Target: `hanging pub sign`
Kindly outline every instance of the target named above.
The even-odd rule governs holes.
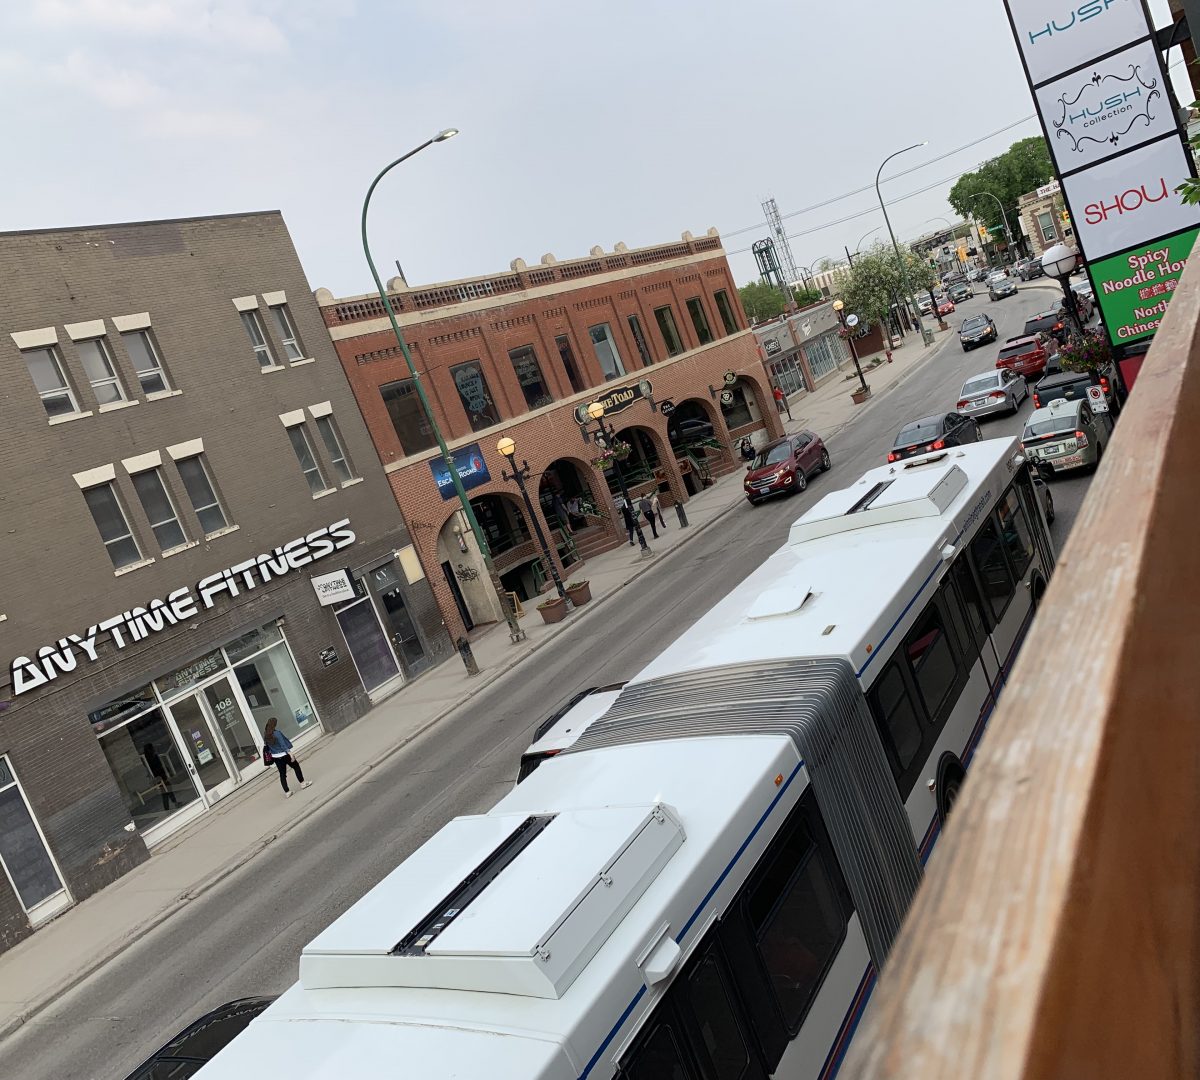
[[[1175,110],[1166,72],[1145,0],[1004,0],[1073,228],[1111,341],[1117,346],[1153,334],[1162,319],[1182,265],[1186,262],[1200,222],[1200,207],[1185,205],[1176,190],[1196,170]]]
[[[18,656],[11,662],[10,671],[14,697],[40,687],[86,663],[98,661],[101,635],[117,649],[142,640],[173,625],[197,617],[201,610],[213,609],[223,594],[233,597],[288,574],[353,544],[357,540],[347,518],[201,579],[195,586],[178,588],[164,599],[157,599],[107,618],[79,633],[70,634],[54,643],[38,649],[34,657]]]
[[[650,399],[652,392],[650,380],[643,380],[637,384],[615,388],[595,400],[604,407],[605,416],[621,412],[641,400]],[[575,419],[581,425],[589,422],[588,404],[580,404],[575,410]]]

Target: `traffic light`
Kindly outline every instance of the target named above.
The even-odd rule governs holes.
[[[1070,217],[1069,213],[1066,209],[1060,210],[1060,218],[1061,222],[1065,225],[1070,225]]]
[[[981,243],[986,244],[991,242],[991,238],[986,227],[982,223],[978,227]]]

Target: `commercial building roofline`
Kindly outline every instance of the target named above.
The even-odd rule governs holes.
[[[12,237],[26,235],[39,235],[59,233],[86,232],[111,229],[170,224],[180,224],[257,217],[282,217],[282,210],[263,210],[136,221],[117,222],[83,225],[69,225],[41,228],[0,231],[0,237]]]

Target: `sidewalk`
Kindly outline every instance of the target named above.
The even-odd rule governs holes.
[[[235,792],[188,827],[156,847],[148,861],[92,897],[74,906],[0,957],[0,1040],[194,899],[208,891],[423,733],[561,634],[593,619],[595,611],[644,573],[656,567],[744,502],[740,468],[685,504],[689,527],[679,527],[673,508],[666,511],[667,527],[657,540],[648,537],[654,556],[646,559],[627,544],[589,560],[577,576],[590,580],[593,601],[558,624],[546,626],[531,603],[521,621],[528,638],[515,646],[509,643],[506,626],[495,627],[472,644],[480,675],[468,677],[457,657],[447,661],[369,712],[340,735],[325,735],[305,749],[302,760],[314,786],[283,800],[273,770]],[[852,404],[849,391],[857,384],[838,375],[796,403],[787,431],[810,427],[827,439],[871,407]],[[910,335],[891,363],[865,371],[873,401],[913,373],[923,361],[934,358],[955,335],[949,330],[929,349],[921,348]]]

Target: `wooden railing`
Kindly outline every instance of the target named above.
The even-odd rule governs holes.
[[[939,1080],[1159,1080],[1200,1075],[1200,369],[1200,270],[1191,268],[1183,278],[1062,554],[1056,572],[883,977],[840,1077]]]

